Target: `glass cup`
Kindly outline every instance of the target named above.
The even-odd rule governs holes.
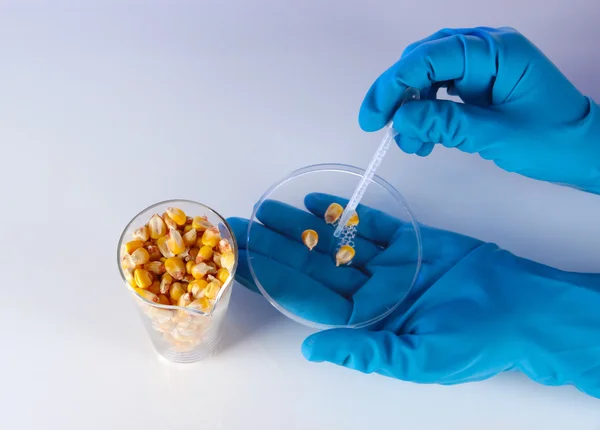
[[[223,217],[212,209],[200,203],[187,200],[170,200],[157,203],[141,211],[129,222],[120,236],[117,255],[119,271],[124,284],[133,298],[148,334],[157,352],[169,361],[181,363],[195,362],[214,354],[220,338],[220,329],[228,308],[238,260],[238,246],[230,227]],[[124,243],[133,240],[132,234],[137,229],[147,223],[154,214],[163,214],[169,206],[180,208],[189,216],[206,216],[213,225],[218,227],[222,238],[227,239],[231,245],[235,258],[235,262],[228,279],[220,289],[211,309],[206,312],[193,308],[159,304],[150,301],[140,296],[127,282],[121,264]]]

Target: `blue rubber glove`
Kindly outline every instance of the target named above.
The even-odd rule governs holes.
[[[548,385],[571,384],[593,396],[600,397],[600,275],[568,273],[519,258],[491,244],[456,234],[422,226],[423,264],[416,284],[392,314],[369,329],[334,329],[318,332],[306,338],[301,350],[309,361],[326,361],[367,373],[374,372],[403,380],[421,383],[453,384],[486,379],[506,370],[521,371],[537,382]],[[346,309],[337,305],[340,299],[351,295],[362,309],[380,306],[376,296],[359,294],[361,287],[372,284],[392,282],[403,266],[413,264],[415,256],[411,246],[403,246],[403,233],[408,227],[398,220],[360,205],[358,233],[365,250],[370,242],[377,250],[356,263],[353,270],[360,269],[359,282],[354,284],[355,291],[340,291],[340,279],[351,282],[343,273],[349,268],[335,268],[330,256],[318,250],[298,252],[297,230],[308,223],[327,229],[332,226],[320,225],[323,213],[331,201],[346,202],[324,194],[310,194],[304,201],[311,214],[275,201],[265,202],[257,215],[264,227],[252,231],[251,241],[256,244],[253,254],[262,254],[272,278],[261,277],[262,283],[272,281],[280,286],[278,300],[306,319],[339,321],[347,318]],[[245,241],[248,223],[244,218],[228,219],[240,244],[240,261],[235,279],[256,292],[246,261]],[[317,302],[330,298],[329,302],[313,307],[298,297],[298,291],[307,286],[306,278],[329,290],[331,295],[322,295]]]
[[[440,31],[408,47],[398,62],[380,76],[369,90],[360,109],[359,124],[364,131],[377,131],[390,120],[398,133],[397,143],[404,152],[427,156],[437,143],[471,153],[477,153],[485,159],[492,160],[501,168],[533,178],[567,185],[600,195],[600,115],[598,105],[580,93],[540,50],[514,29],[471,28]],[[402,94],[409,85],[423,90],[422,100],[411,102],[397,109]],[[447,87],[450,94],[459,96],[464,103],[434,99],[439,87]]]

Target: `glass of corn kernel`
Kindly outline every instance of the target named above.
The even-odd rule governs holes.
[[[226,220],[212,209],[200,203],[188,200],[170,200],[157,203],[141,211],[128,223],[120,237],[118,247],[118,265],[121,276],[137,307],[149,336],[157,352],[168,360],[181,363],[195,362],[215,353],[220,337],[220,329],[228,308],[238,259],[238,247],[234,236]]]

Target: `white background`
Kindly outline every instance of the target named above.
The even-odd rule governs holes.
[[[310,330],[285,319],[261,297],[235,286],[220,356],[188,366],[167,365],[158,360],[118,274],[115,257],[118,234],[133,215],[155,201],[177,197],[200,200],[228,216],[249,216],[253,204],[270,184],[293,169],[314,163],[339,162],[365,167],[379,139],[358,129],[357,110],[372,80],[399,57],[405,45],[444,27],[511,25],[521,31],[541,47],[582,91],[600,101],[599,5],[594,0],[416,1],[398,0],[108,1],[0,1],[0,127],[2,199],[1,222],[2,296],[0,300],[0,427],[4,429],[360,429],[600,429],[600,402],[569,388],[547,388],[515,375],[504,375],[485,382],[449,387],[417,385],[303,360],[299,345]],[[507,174],[479,157],[439,148],[426,160],[404,154],[394,147],[380,173],[403,193],[420,221],[495,242],[522,256],[567,270],[597,271],[600,263],[600,197]]]

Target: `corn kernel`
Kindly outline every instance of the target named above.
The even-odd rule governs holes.
[[[357,213],[355,211],[348,220],[346,225],[349,226],[355,226],[359,224],[359,218]]]
[[[203,245],[212,247],[214,248],[219,242],[221,238],[220,235],[219,231],[217,227],[213,226],[205,231],[202,236],[201,241]]]
[[[158,295],[160,292],[160,282],[158,281],[154,281],[147,289],[147,291],[149,291],[156,295]]]
[[[228,240],[224,239],[221,239],[218,244],[218,249],[221,254],[225,253],[226,252],[231,252],[232,250],[232,248]]]
[[[196,279],[190,274],[186,274],[185,276],[184,274],[183,282],[187,282],[188,283],[193,281]]]
[[[338,250],[335,257],[336,259],[336,266],[349,263],[354,257],[355,255],[355,251],[352,247],[348,245],[344,245]]]
[[[136,266],[134,261],[130,254],[124,254],[121,258],[121,265],[123,269],[130,269],[128,268],[134,269]]]
[[[224,268],[220,268],[217,272],[216,277],[221,283],[225,283],[228,279],[230,274],[228,270]]]
[[[199,263],[204,262],[210,260],[213,255],[213,249],[209,246],[202,246],[199,250],[199,251],[195,260],[196,263]]]
[[[166,212],[171,219],[177,223],[177,225],[181,226],[185,225],[187,221],[187,217],[183,210],[173,207],[166,207]]]
[[[159,300],[159,303],[165,305],[170,305],[170,301],[168,297],[167,296],[163,294],[159,294],[158,296]]]
[[[162,262],[164,265],[164,261],[165,262],[167,258],[163,257],[161,257],[158,261]]]
[[[125,245],[125,249],[126,253],[131,254],[136,250],[144,246],[144,242],[140,240],[132,240],[134,241],[127,242]]]
[[[131,286],[135,288],[137,287],[137,286],[134,275],[134,269],[132,268],[124,268],[123,271],[125,278],[129,284]]]
[[[156,240],[166,235],[167,231],[167,228],[162,218],[158,214],[154,214],[149,221],[148,224],[149,233],[151,238]]]
[[[159,261],[153,261],[147,263],[143,265],[143,268],[151,273],[158,275],[163,275],[161,274],[165,273],[165,269],[164,264]]]
[[[192,227],[199,232],[203,232],[208,229],[212,226],[211,224],[206,217],[203,217],[197,216],[193,218]]]
[[[219,281],[215,280],[216,281],[212,281],[205,287],[204,292],[204,296],[209,299],[215,299],[217,296],[219,292],[221,285]]]
[[[167,244],[168,237],[167,236],[163,236],[157,240],[157,246],[161,254],[166,258],[170,258],[175,256],[175,254],[171,252],[168,245]]]
[[[147,288],[152,284],[153,280],[152,276],[148,271],[139,268],[134,270],[134,276],[136,284],[139,288],[145,289]]]
[[[146,247],[150,257],[150,260],[153,261],[159,260],[163,256],[162,255],[157,245],[151,244]]]
[[[205,297],[200,297],[189,304],[188,307],[200,310],[201,311],[206,312],[209,310],[210,304],[209,300]]]
[[[194,246],[197,240],[197,234],[196,230],[192,229],[191,229],[183,235],[183,240],[186,246],[190,247]]]
[[[134,231],[133,234],[134,239],[143,241],[144,242],[148,241],[150,237],[149,230],[147,226],[142,226]]]
[[[193,230],[193,228],[191,224],[186,224],[184,227],[183,231],[184,233],[188,233],[189,231]]]
[[[185,307],[190,304],[193,300],[193,295],[190,293],[186,293],[181,295],[178,301],[178,306]]]
[[[318,241],[318,235],[316,231],[311,229],[308,229],[303,232],[301,236],[302,240],[303,243],[307,246],[310,251],[317,245]]]
[[[198,298],[203,296],[203,292],[204,288],[208,285],[207,281],[203,279],[198,279],[189,284],[192,288],[188,288],[188,292],[191,292],[195,298]]]
[[[234,252],[228,252],[221,255],[221,267],[222,267],[226,269],[231,273],[233,269],[235,262],[235,257],[233,253]]]
[[[215,252],[213,256],[213,261],[216,265],[217,267],[221,267],[221,254],[217,252]]]
[[[155,303],[156,303],[160,302],[158,296],[151,292],[144,289],[138,288],[135,289],[135,290],[137,294],[138,294],[145,299]]]
[[[148,251],[144,248],[137,248],[131,255],[131,257],[133,261],[136,266],[140,266],[146,263],[150,260],[150,257]]]
[[[185,294],[185,291],[182,285],[178,282],[174,282],[171,286],[169,293],[169,294],[171,301],[177,303],[180,297],[184,294]]]
[[[192,225],[193,221],[193,218],[189,216],[187,216],[186,219],[186,225]]]
[[[205,276],[210,273],[214,273],[216,272],[215,268],[203,262],[202,262],[193,266],[191,274],[192,274],[195,279],[201,279]]]
[[[168,229],[170,231],[175,229],[175,231],[178,227],[177,223],[172,219],[169,216],[166,212],[162,214],[162,218]]]
[[[172,253],[177,255],[182,253],[186,250],[186,246],[181,235],[178,230],[171,229],[167,236],[167,245],[169,249]]]
[[[166,273],[162,276],[161,280],[160,289],[160,293],[165,294],[169,292],[170,287],[173,282],[173,277],[167,273]]]
[[[189,260],[187,261],[195,261],[196,258],[199,252],[199,248],[195,247],[194,247],[189,250],[188,255]]]
[[[185,265],[183,261],[180,257],[171,257],[166,260],[165,264],[165,268],[168,274],[170,274],[173,278],[177,280],[181,280],[185,274]]]
[[[187,274],[191,274],[192,269],[195,264],[195,262],[193,261],[189,261],[187,262],[186,263],[186,272]]]
[[[343,207],[337,203],[334,203],[330,204],[325,213],[324,218],[327,224],[333,224],[339,219],[343,212]]]

